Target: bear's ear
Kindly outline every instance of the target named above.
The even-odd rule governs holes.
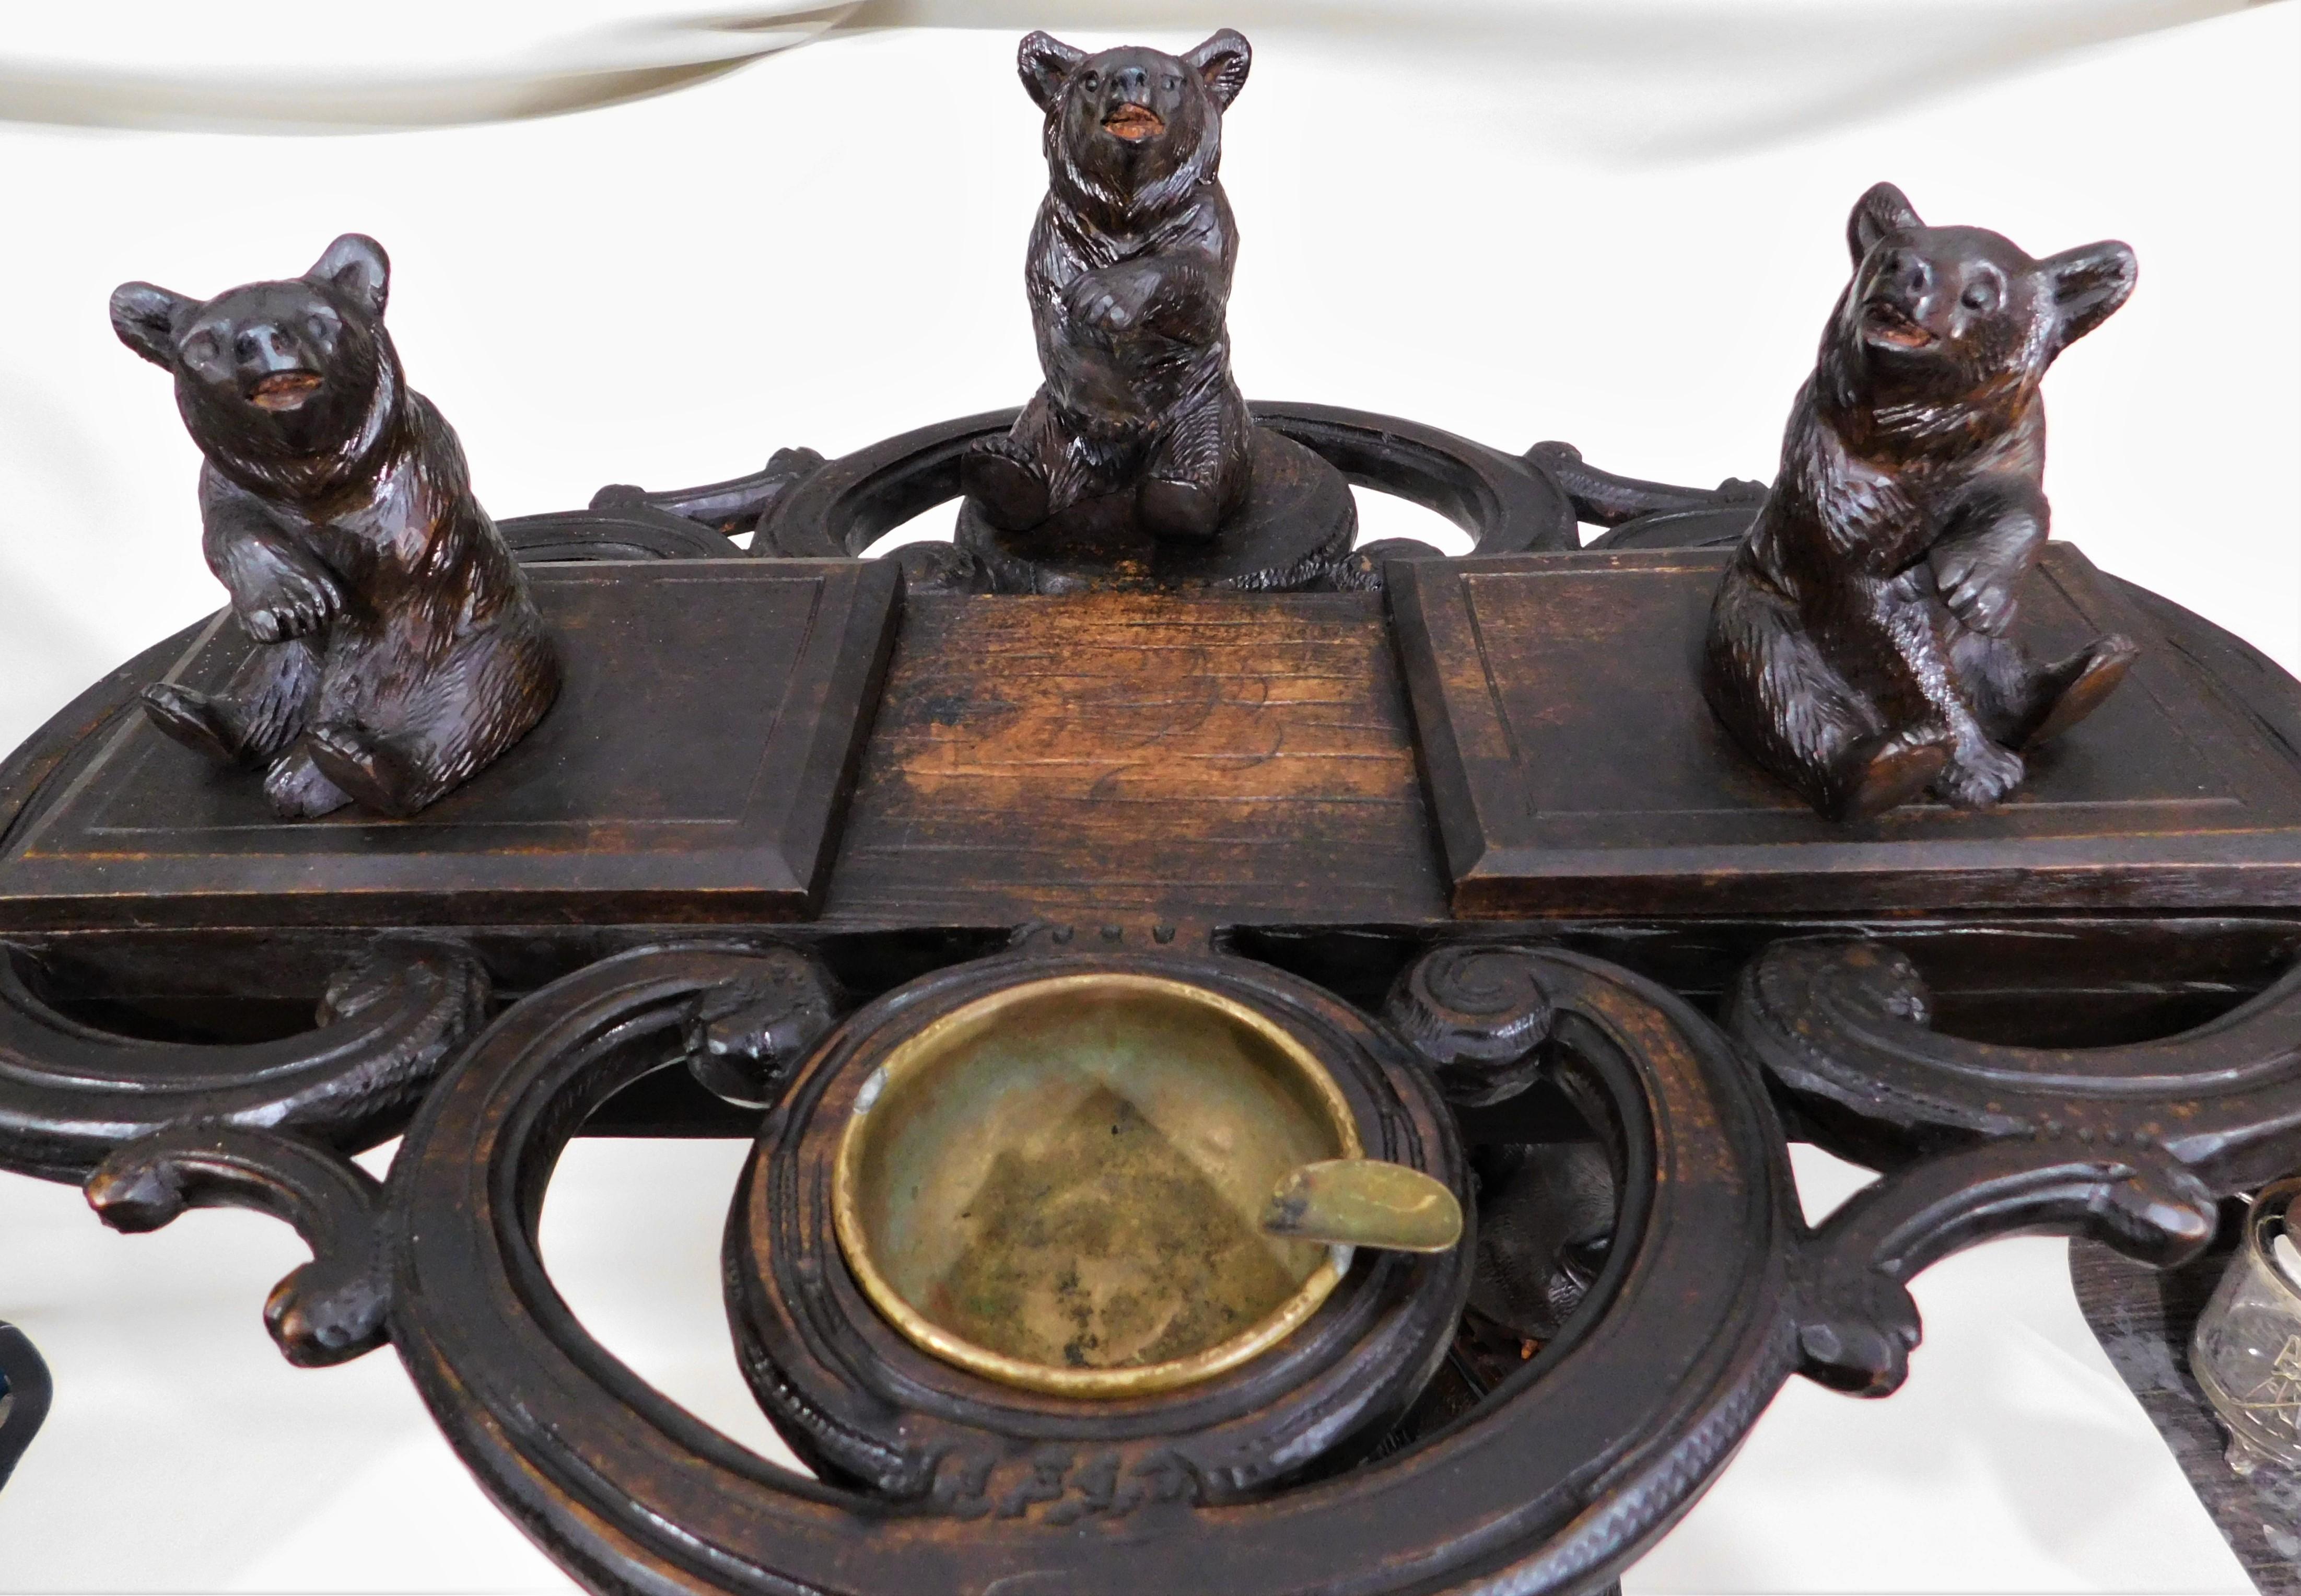
[[[389,269],[389,259],[381,246],[370,237],[355,233],[339,236],[305,275],[305,281],[325,284],[343,293],[379,318],[383,313],[388,297]]]
[[[1848,243],[1853,263],[1858,266],[1878,240],[1892,233],[1922,228],[1923,223],[1902,191],[1890,182],[1879,182],[1868,190],[1854,205],[1848,221]]]
[[[1185,54],[1183,59],[1197,71],[1221,107],[1228,109],[1243,86],[1251,66],[1251,52],[1248,41],[1234,29],[1223,29]]]
[[[110,297],[110,316],[117,335],[128,347],[157,365],[172,370],[176,362],[176,330],[182,319],[197,309],[199,302],[146,282],[137,281],[120,285]]]
[[[2138,263],[2131,248],[2121,241],[2108,240],[2066,251],[2037,263],[2037,272],[2049,287],[2058,319],[2054,345],[2057,351],[2093,330],[2121,306],[2132,292],[2138,279]]]
[[[1051,111],[1072,71],[1087,57],[1085,52],[1058,40],[1045,31],[1033,31],[1021,41],[1017,55],[1019,75],[1027,92],[1042,111]]]

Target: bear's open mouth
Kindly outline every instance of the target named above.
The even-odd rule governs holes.
[[[1937,341],[1937,336],[1896,305],[1882,301],[1870,303],[1865,308],[1865,332],[1870,339],[1901,348],[1914,349],[1926,347]]]
[[[1129,104],[1119,106],[1106,116],[1101,124],[1104,130],[1118,138],[1132,143],[1138,143],[1159,136],[1165,131],[1165,122],[1147,106]]]
[[[270,412],[297,408],[322,386],[322,378],[314,373],[297,371],[283,371],[268,374],[256,381],[249,396],[255,405]]]

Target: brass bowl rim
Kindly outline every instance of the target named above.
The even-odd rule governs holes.
[[[922,1315],[884,1278],[873,1260],[859,1209],[859,1170],[872,1107],[900,1082],[936,1065],[937,1044],[950,1032],[1017,1004],[1079,990],[1163,995],[1213,1009],[1251,1030],[1274,1046],[1310,1087],[1336,1134],[1342,1158],[1364,1157],[1356,1116],[1330,1072],[1296,1036],[1266,1015],[1205,985],[1176,978],[1125,971],[1100,971],[1025,980],[959,1005],[898,1042],[869,1074],[841,1131],[833,1171],[833,1230],[850,1272],[871,1303],[908,1341],[945,1361],[1005,1385],[1057,1396],[1108,1399],[1150,1395],[1201,1383],[1247,1362],[1285,1338],[1322,1306],[1348,1268],[1348,1249],[1331,1249],[1291,1298],[1245,1332],[1187,1358],[1137,1366],[1092,1369],[1059,1367],[1002,1355],[952,1333]]]

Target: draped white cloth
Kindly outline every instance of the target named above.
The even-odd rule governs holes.
[[[12,746],[89,681],[221,601],[199,556],[192,452],[159,374],[113,341],[105,298],[130,277],[198,292],[303,269],[339,230],[372,231],[394,255],[390,322],[411,378],[462,432],[481,497],[499,515],[580,506],[606,480],[672,487],[738,473],[787,443],[839,452],[924,422],[1020,401],[1037,380],[1018,272],[1040,182],[1035,117],[1011,75],[1015,36],[1041,24],[1096,45],[1125,30],[1176,46],[1234,22],[1258,46],[1255,73],[1228,121],[1225,175],[1244,240],[1231,317],[1238,373],[1251,396],[1329,401],[1418,417],[1505,447],[1566,438],[1606,468],[1685,482],[1771,475],[1783,417],[1845,271],[1844,214],[1870,181],[1895,180],[1930,220],[1995,226],[2037,255],[2111,235],[2137,247],[2140,290],[2049,380],[2056,532],[2301,669],[2301,325],[2292,273],[2301,253],[2301,11],[2196,0],[1778,0],[1772,4],[974,5],[932,0],[818,11],[626,4],[370,8],[87,4],[13,13],[0,42],[0,171],[8,173],[7,323],[0,342],[0,746]],[[388,1354],[326,1373],[289,1369],[260,1328],[263,1293],[302,1254],[286,1227],[246,1214],[197,1213],[150,1238],[105,1233],[71,1190],[0,1176],[0,1312],[40,1342],[57,1379],[53,1418],[0,1499],[0,1592],[565,1590],[460,1472]],[[2075,1313],[2056,1242],[2021,1241],[1951,1261],[1920,1283],[1929,1335],[1902,1395],[1864,1405],[1793,1383],[1711,1494],[1629,1579],[1631,1592],[2242,1592],[2244,1578]],[[713,1261],[739,1145],[580,1144],[546,1213],[547,1249],[579,1312],[642,1373],[749,1444],[772,1446],[726,1348]],[[1369,536],[1414,530],[1417,512],[1362,495]],[[354,134],[213,130],[463,123]]]

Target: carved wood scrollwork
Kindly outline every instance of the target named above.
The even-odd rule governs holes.
[[[1465,1423],[1362,1466],[1196,1508],[1109,1465],[1128,1417],[1047,1406],[1044,1419],[1071,1443],[1033,1448],[1029,1469],[983,1474],[984,1514],[970,1520],[783,1470],[735,1446],[648,1389],[583,1331],[552,1289],[534,1247],[533,1220],[556,1154],[592,1107],[642,1075],[688,1059],[690,1038],[778,962],[765,951],[687,948],[623,955],[566,977],[508,1010],[440,1085],[408,1132],[391,1181],[392,1338],[437,1420],[486,1488],[564,1567],[593,1591],[943,1590],[956,1592],[1188,1591],[1236,1596],[1277,1589],[1383,1592],[1508,1588],[1550,1596],[1593,1596],[1696,1495],[1797,1362],[1783,1310],[1794,1224],[1778,1123],[1755,1075],[1700,1014],[1653,984],[1599,960],[1550,950],[1502,949],[1516,1047],[1534,1045],[1523,1015],[1539,999],[1556,1015],[1555,1070],[1604,1134],[1623,1171],[1623,1216],[1602,1275],[1559,1335]],[[807,1193],[770,1177],[751,1198],[769,1215],[796,1216]],[[1180,1512],[1192,1515],[1188,1532],[1150,1533]],[[1209,960],[1176,957],[1184,978]],[[827,1033],[836,1049],[858,1020]]]
[[[173,1126],[203,1121],[293,1132],[347,1151],[374,1144],[396,1132],[456,1047],[484,1021],[491,994],[488,974],[470,951],[454,941],[390,937],[372,944],[339,968],[318,1007],[315,1030],[273,1040],[223,1045],[164,1043],[116,1034],[79,1023],[41,996],[39,962],[23,948],[0,943],[0,1167],[53,1180],[80,1182],[115,1149]]]
[[[165,1226],[188,1207],[236,1207],[264,1212],[292,1224],[314,1255],[277,1283],[264,1305],[265,1325],[290,1364],[316,1367],[347,1361],[384,1344],[389,1293],[388,1260],[379,1230],[383,1187],[363,1170],[325,1148],[298,1137],[225,1125],[188,1125],[170,1129],[120,1149],[105,1160],[85,1187],[89,1203],[105,1223],[123,1233],[144,1233]]]
[[[1402,971],[1385,1003],[1384,1017],[1430,1066],[1441,1091],[1449,1100],[1465,1107],[1484,1107],[1503,1101],[1533,1085],[1548,1057],[1544,1048],[1552,1025],[1552,1009],[1532,956],[1524,949],[1451,942],[1427,952]]]
[[[1933,1261],[1975,1241],[2024,1232],[2083,1234],[2152,1264],[2178,1265],[2211,1242],[2218,1197],[2245,1191],[2301,1160],[2301,968],[2219,1020],[2160,1040],[2092,1049],[2029,1049],[1963,1040],[1932,1032],[1930,994],[1907,956],[1873,940],[1818,937],[1776,943],[1743,973],[1727,1007],[1728,1027],[1832,1148],[1892,1172],[1828,1218],[1802,1250],[1798,1332],[1808,1374],[1837,1388],[1881,1396],[1902,1383],[1920,1325],[1904,1283]]]

